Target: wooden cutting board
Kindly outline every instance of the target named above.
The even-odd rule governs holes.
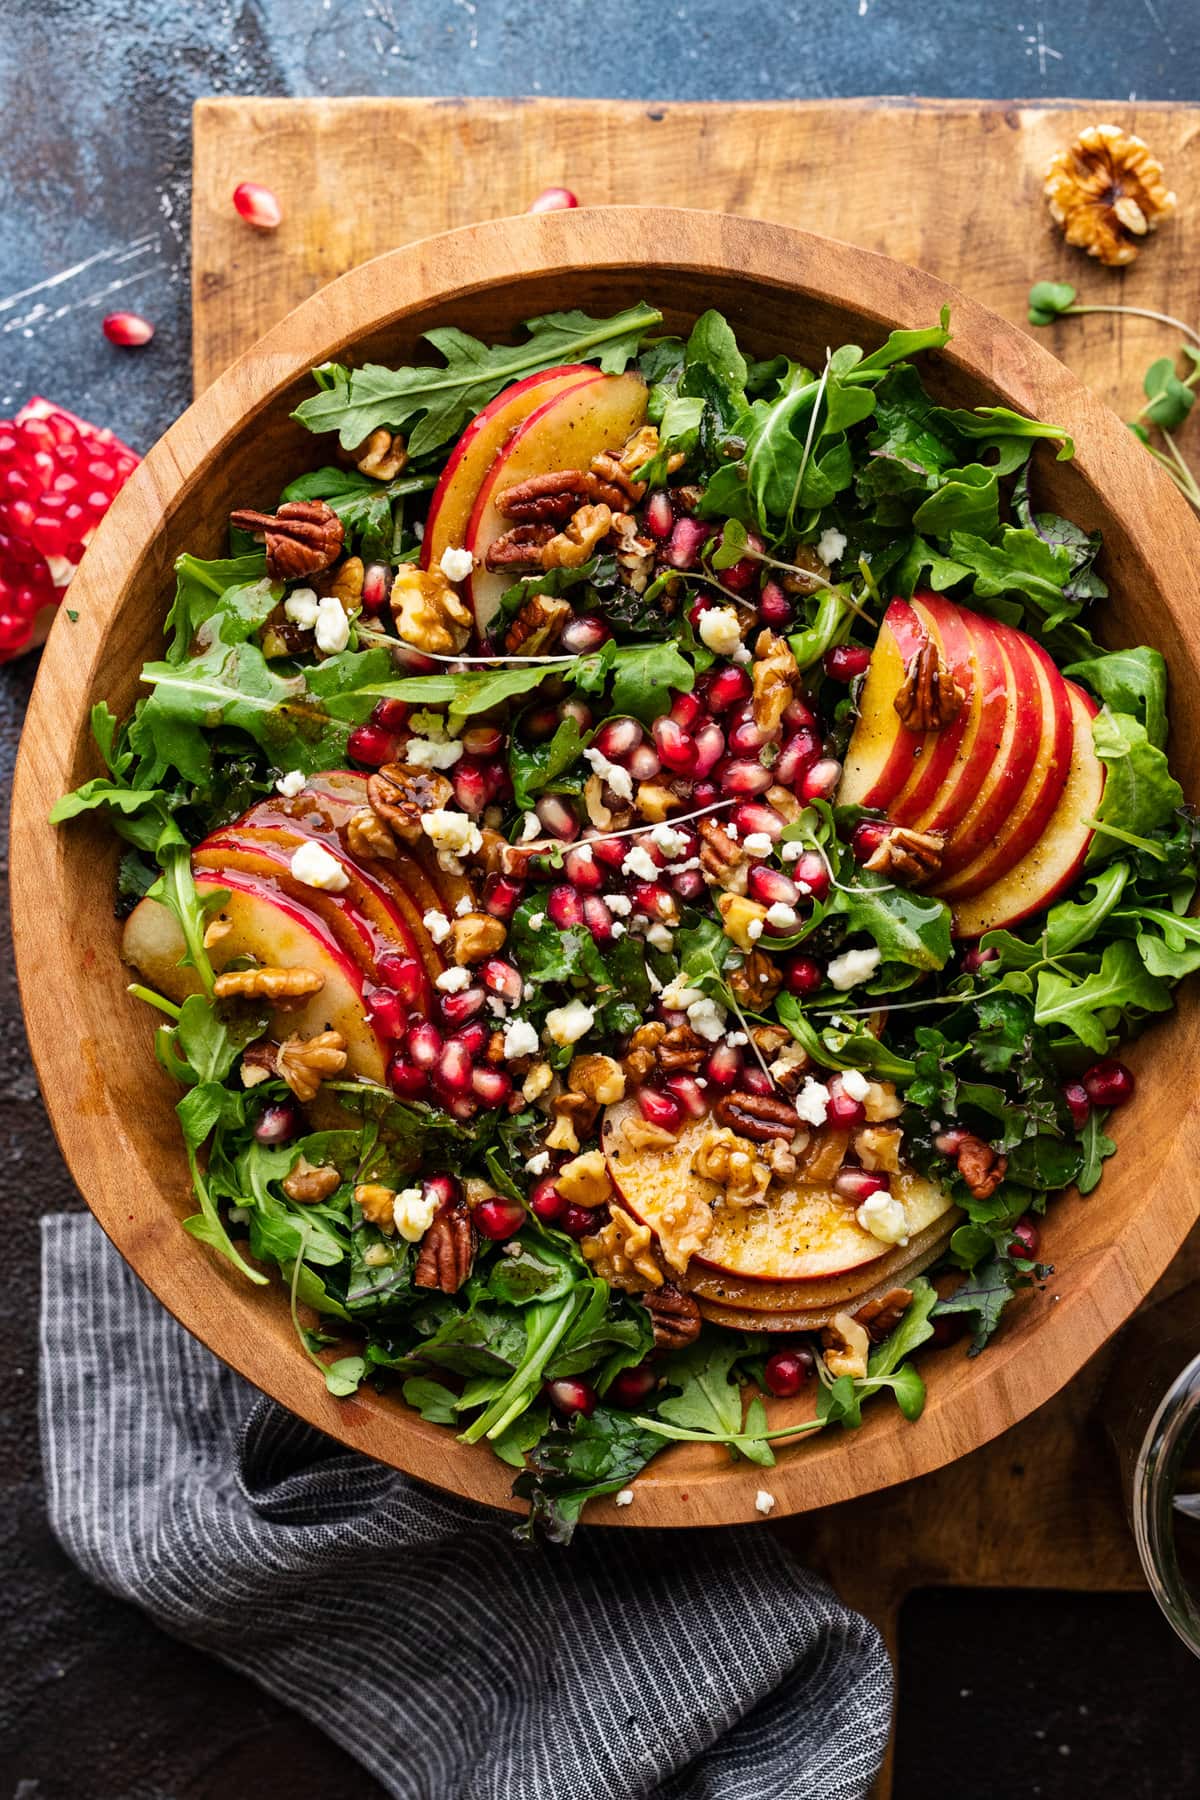
[[[193,219],[194,372],[198,391],[290,308],[354,264],[419,237],[480,219],[518,213],[546,185],[567,184],[584,203],[663,202],[758,216],[827,233],[924,267],[1014,320],[1023,320],[1028,287],[1037,278],[1070,279],[1085,300],[1138,305],[1194,321],[1200,285],[1200,108],[1173,105],[874,100],[769,104],[657,105],[595,101],[268,100],[204,99],[196,105]],[[918,1482],[778,1527],[800,1556],[824,1570],[840,1593],[878,1622],[895,1651],[897,1613],[906,1591],[927,1584],[1122,1589],[1142,1584],[1094,1405],[1116,1348],[1097,1360],[1053,1402],[994,1443]],[[1183,206],[1130,270],[1115,274],[1064,248],[1040,198],[1041,173],[1050,154],[1085,126],[1105,119],[1142,134],[1162,160]],[[1177,345],[1177,334],[1147,320],[1103,317],[1057,325],[1043,336],[1121,414],[1137,411],[1144,368]],[[272,235],[249,231],[231,208],[232,190],[246,178],[267,184],[281,200],[285,222]],[[1200,1233],[1177,1259],[1162,1294],[1200,1277]],[[1147,466],[1148,502],[1159,477]]]

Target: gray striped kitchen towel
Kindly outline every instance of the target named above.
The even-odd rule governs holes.
[[[580,1530],[568,1551],[518,1547],[505,1516],[434,1492],[338,1446],[259,1395],[183,1331],[139,1282],[88,1216],[43,1221],[41,1417],[51,1525],[65,1550],[95,1583],[142,1608],[163,1629],[216,1655],[318,1724],[403,1800],[848,1800],[866,1794],[885,1750],[893,1689],[889,1662],[875,1629],[787,1557],[768,1526],[705,1532]]]

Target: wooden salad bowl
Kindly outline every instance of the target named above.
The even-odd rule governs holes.
[[[308,300],[237,361],[168,431],[118,497],[89,551],[44,653],[22,740],[13,803],[12,894],[17,961],[33,1056],[56,1134],[82,1194],[124,1258],[185,1327],[264,1392],[346,1445],[448,1491],[512,1510],[511,1472],[484,1447],[466,1447],[392,1398],[366,1389],[347,1402],[331,1398],[296,1344],[281,1281],[257,1289],[179,1228],[193,1201],[173,1107],[179,1093],[154,1061],[147,1015],[127,994],[111,900],[118,842],[91,816],[56,830],[46,822],[53,800],[100,770],[87,722],[94,702],[131,707],[142,662],[159,655],[176,554],[222,555],[227,513],[238,505],[270,507],[286,480],[325,459],[324,446],[288,416],[311,387],[309,368],[333,357],[401,363],[420,357],[423,330],[451,323],[496,340],[536,314],[573,307],[604,316],[642,297],[664,309],[672,329],[717,306],[756,354],[787,351],[819,366],[827,348],[851,340],[873,348],[893,326],[927,326],[950,304],[953,341],[921,366],[938,400],[957,407],[1000,402],[1068,429],[1077,447],[1069,464],[1036,452],[1037,503],[1104,533],[1104,571],[1113,594],[1099,620],[1107,644],[1152,642],[1170,665],[1174,765],[1189,796],[1200,796],[1200,636],[1195,621],[1194,573],[1200,538],[1188,508],[1116,417],[1022,330],[923,273],[839,242],[764,223],[696,212],[615,207],[502,220],[433,237],[360,266]],[[1139,1078],[1136,1096],[1114,1121],[1119,1153],[1090,1198],[1070,1193],[1050,1208],[1041,1253],[1058,1267],[1045,1288],[1019,1297],[984,1356],[968,1359],[961,1344],[923,1356],[929,1402],[916,1425],[883,1400],[872,1404],[859,1431],[834,1430],[781,1451],[769,1472],[701,1445],[671,1447],[637,1480],[637,1505],[588,1509],[597,1523],[668,1527],[755,1520],[755,1491],[767,1485],[779,1516],[845,1500],[935,1469],[1007,1429],[1059,1390],[1132,1312],[1168,1264],[1200,1213],[1200,1000],[1185,982],[1176,1011],[1151,1027],[1128,1054]],[[774,1423],[806,1416],[812,1397],[772,1405]]]

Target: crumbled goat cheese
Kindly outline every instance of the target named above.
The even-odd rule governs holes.
[[[615,1504],[619,1507],[623,1507],[631,1505],[636,1497],[633,1488],[626,1488],[619,1491],[615,1496]]]
[[[752,942],[756,942],[762,935],[764,928],[764,920],[757,918],[753,918],[748,921],[746,928],[746,935]]]
[[[865,1100],[869,1091],[870,1085],[868,1081],[861,1071],[854,1069],[849,1069],[842,1073],[842,1089],[851,1099],[860,1102]]]
[[[645,941],[655,948],[668,953],[673,949],[674,943],[673,935],[663,923],[655,921],[645,932]]]
[[[688,841],[685,835],[665,823],[659,823],[651,833],[652,840],[669,862],[677,862],[686,852]]]
[[[349,886],[349,875],[341,863],[324,846],[308,839],[293,853],[290,864],[291,873],[295,879],[308,886],[321,891],[342,892]]]
[[[755,1505],[757,1512],[765,1516],[771,1512],[775,1505],[775,1498],[770,1492],[761,1488],[756,1494]]]
[[[887,1192],[878,1192],[869,1196],[856,1210],[855,1217],[861,1228],[883,1243],[903,1245],[908,1242],[908,1222],[902,1201]]]
[[[767,832],[751,832],[744,841],[744,848],[750,854],[756,856],[769,856],[773,847],[773,841]]]
[[[842,992],[871,978],[881,962],[881,952],[877,946],[866,949],[857,949],[848,951],[830,961],[827,967],[827,975],[832,986]]]
[[[463,548],[447,547],[442,554],[439,566],[443,574],[452,582],[460,582],[466,579],[472,574],[475,560],[471,552]]]
[[[543,1150],[525,1160],[524,1167],[527,1172],[539,1176],[545,1173],[550,1163],[550,1151]]]
[[[718,655],[732,657],[742,648],[739,615],[735,607],[716,607],[705,610],[701,615],[698,628],[699,636],[706,647]]]
[[[725,822],[723,828],[727,836],[734,840],[735,842],[739,840],[739,829],[735,822],[731,820]]]
[[[227,1216],[230,1223],[239,1225],[247,1222],[251,1216],[249,1209],[232,1205],[228,1210]]]
[[[284,602],[285,617],[292,623],[303,629],[311,630],[317,623],[320,603],[314,590],[310,588],[298,588],[293,591]]]
[[[617,893],[602,895],[603,900],[610,912],[620,917],[626,917],[632,912],[632,900],[627,896]]]
[[[408,765],[431,768],[442,771],[452,767],[460,760],[464,753],[462,744],[456,741],[446,740],[441,741],[414,735],[404,745],[404,758]]]
[[[434,809],[421,816],[422,829],[438,850],[453,853],[476,853],[482,846],[482,835],[467,814],[446,809]]]
[[[847,536],[835,528],[825,528],[815,546],[819,558],[829,567],[843,556],[847,546]]]
[[[766,923],[777,931],[792,931],[798,922],[798,916],[794,907],[784,902],[778,901],[769,905],[766,916]]]
[[[710,998],[704,997],[689,1005],[686,1010],[690,1026],[697,1035],[709,1042],[715,1043],[724,1035],[726,1016],[724,1009]]]
[[[814,1127],[820,1127],[826,1121],[829,1097],[829,1090],[822,1084],[809,1076],[799,1092],[794,1098],[795,1109],[801,1121]]]
[[[745,1047],[748,1043],[748,1036],[746,1032],[742,1031],[736,1031],[729,1034],[726,1040],[728,1047],[735,1048]]]
[[[528,924],[530,929],[534,931],[538,931],[544,926],[546,916],[544,912],[537,912],[529,917]]]
[[[626,927],[621,921],[613,921],[610,929],[612,937],[615,940],[626,934]]]
[[[800,840],[790,840],[781,844],[780,851],[781,858],[785,861],[794,861],[800,858],[805,852],[805,845]]]
[[[546,1031],[551,1041],[561,1047],[572,1044],[582,1037],[592,1026],[595,1016],[594,1010],[578,998],[573,998],[561,1007],[552,1009],[547,1013],[545,1023]]]
[[[349,621],[340,601],[333,596],[322,598],[319,602],[315,630],[316,647],[324,654],[335,655],[346,649],[349,641]]]
[[[471,897],[467,895],[463,895],[456,904],[455,909],[455,916],[460,918],[473,911],[473,903]]]
[[[589,763],[593,770],[609,787],[616,797],[628,801],[632,801],[633,795],[631,772],[618,764],[610,762],[598,748],[590,747],[583,752],[584,759]]]
[[[507,1013],[507,1004],[500,996],[488,995],[486,1004],[491,1015],[499,1020],[503,1020]]]
[[[439,1204],[436,1194],[430,1193],[427,1198],[420,1187],[414,1187],[403,1190],[397,1194],[393,1203],[393,1216],[397,1230],[406,1241],[416,1243],[430,1227]]]
[[[460,992],[470,985],[471,977],[468,968],[456,966],[445,970],[436,977],[435,984],[439,991],[446,993]]]
[[[449,936],[451,929],[451,923],[449,918],[446,914],[435,909],[431,909],[424,914],[422,921],[434,944],[439,945]]]
[[[540,820],[533,811],[524,813],[520,841],[526,843],[536,839],[541,833],[543,828]]]
[[[730,660],[736,665],[746,665],[750,663],[751,659],[750,651],[743,644],[731,654]]]
[[[518,1019],[510,1022],[507,1026],[504,1036],[503,1047],[505,1058],[512,1059],[535,1054],[539,1047],[538,1033],[532,1024],[525,1020]]]
[[[671,1010],[685,1010],[690,1006],[704,998],[703,991],[688,985],[685,976],[679,975],[665,989],[662,997],[664,1006]]]
[[[643,846],[634,844],[626,854],[621,865],[622,873],[634,876],[648,882],[657,882],[660,872],[649,853]]]
[[[276,783],[276,791],[281,795],[289,798],[296,797],[303,789],[305,785],[305,776],[299,771],[290,771],[279,778]]]
[[[808,1059],[807,1054],[799,1044],[791,1043],[782,1047],[777,1057],[769,1064],[769,1072],[775,1080],[781,1082],[799,1068],[803,1068]]]

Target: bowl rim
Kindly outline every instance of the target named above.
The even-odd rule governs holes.
[[[717,213],[622,206],[492,221],[425,238],[360,265],[309,298],[239,357],[164,434],[123,489],[95,535],[71,591],[78,622],[52,630],[30,701],[14,779],[12,920],[18,978],[33,1058],[55,1134],[82,1196],[115,1246],[181,1324],[239,1374],[339,1442],[442,1489],[512,1511],[525,1510],[508,1492],[513,1473],[482,1447],[475,1453],[394,1401],[364,1391],[350,1401],[334,1401],[299,1354],[284,1360],[254,1327],[253,1305],[269,1290],[252,1289],[185,1234],[155,1189],[160,1218],[136,1223],[119,1180],[140,1164],[135,1143],[105,1096],[102,1071],[93,1073],[90,1114],[62,1073],[62,998],[44,978],[47,922],[66,916],[63,864],[45,814],[67,785],[104,640],[126,606],[137,607],[136,578],[173,501],[308,368],[417,313],[533,275],[543,278],[589,270],[623,276],[653,299],[655,279],[736,272],[753,288],[824,297],[857,313],[870,331],[927,325],[949,304],[955,336],[939,355],[1016,406],[1064,426],[1076,440],[1076,462],[1136,546],[1147,541],[1144,488],[1151,488],[1157,586],[1182,635],[1187,619],[1186,548],[1195,553],[1195,521],[1181,496],[1152,470],[1122,423],[1053,356],[1018,327],[934,277],[875,253],[797,229]],[[784,1453],[769,1472],[711,1451],[662,1453],[636,1480],[642,1508],[592,1503],[588,1522],[629,1527],[753,1522],[756,1490],[769,1485],[777,1517],[848,1500],[938,1468],[1007,1429],[1057,1392],[1135,1309],[1200,1215],[1200,1186],[1181,1177],[1200,1149],[1200,1098],[1181,1115],[1172,1152],[1158,1160],[1137,1213],[1122,1234],[1076,1262],[1038,1326],[1041,1356],[1003,1336],[953,1380],[932,1381],[925,1413],[915,1426],[875,1410],[852,1437],[838,1433]],[[63,696],[67,694],[77,730],[63,730]]]

